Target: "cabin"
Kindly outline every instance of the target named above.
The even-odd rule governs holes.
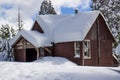
[[[33,61],[44,56],[52,56],[63,57],[68,59],[74,62],[79,65],[88,66],[116,66],[118,65],[117,60],[113,57],[112,52],[112,45],[115,41],[115,40],[106,22],[104,17],[101,12],[97,11],[91,11],[89,12],[80,12],[76,14],[68,15],[38,15],[31,29],[32,30],[24,30],[19,32],[10,42],[10,43],[12,46],[14,53],[14,57],[15,61],[19,61],[26,62]]]

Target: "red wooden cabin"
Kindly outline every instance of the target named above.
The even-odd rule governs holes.
[[[32,61],[37,59],[42,56],[53,56],[64,57],[78,64],[78,65],[93,66],[115,66],[118,64],[117,62],[112,55],[112,45],[115,41],[113,36],[107,24],[103,15],[98,11],[93,11],[89,12],[81,12],[77,14],[71,15],[39,15],[34,23],[34,24],[31,30],[29,31],[22,31],[17,34],[11,42],[14,52],[15,61]]]

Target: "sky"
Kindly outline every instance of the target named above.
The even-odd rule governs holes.
[[[20,11],[24,26],[24,30],[25,29],[29,30],[32,26],[35,20],[36,16],[37,16],[40,9],[41,2],[44,0],[0,0],[0,28],[2,24],[3,25],[10,24],[8,25],[15,27],[13,28],[17,28],[17,23],[18,11],[18,7],[20,7]],[[76,8],[80,10],[78,11],[89,11],[91,10],[90,6],[91,2],[91,0],[51,0],[53,6],[58,15],[63,14],[74,14],[74,9],[76,9]]]

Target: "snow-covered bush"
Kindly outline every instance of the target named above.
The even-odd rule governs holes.
[[[13,56],[12,49],[9,43],[9,40],[5,39],[3,41],[2,39],[1,46],[1,51],[0,56],[0,60],[5,61],[13,61]]]

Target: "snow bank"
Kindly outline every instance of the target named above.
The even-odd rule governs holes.
[[[60,57],[45,57],[43,58],[41,60],[41,58],[33,62],[40,62],[40,65],[42,62],[42,65],[65,65],[63,66],[67,65],[65,66],[69,65],[73,66],[78,65],[72,62],[67,59]]]
[[[62,58],[52,58],[46,57],[41,60],[38,60],[34,62],[25,63],[15,62],[0,62],[0,80],[120,80],[120,67],[98,67],[78,66],[72,63],[66,59]]]

